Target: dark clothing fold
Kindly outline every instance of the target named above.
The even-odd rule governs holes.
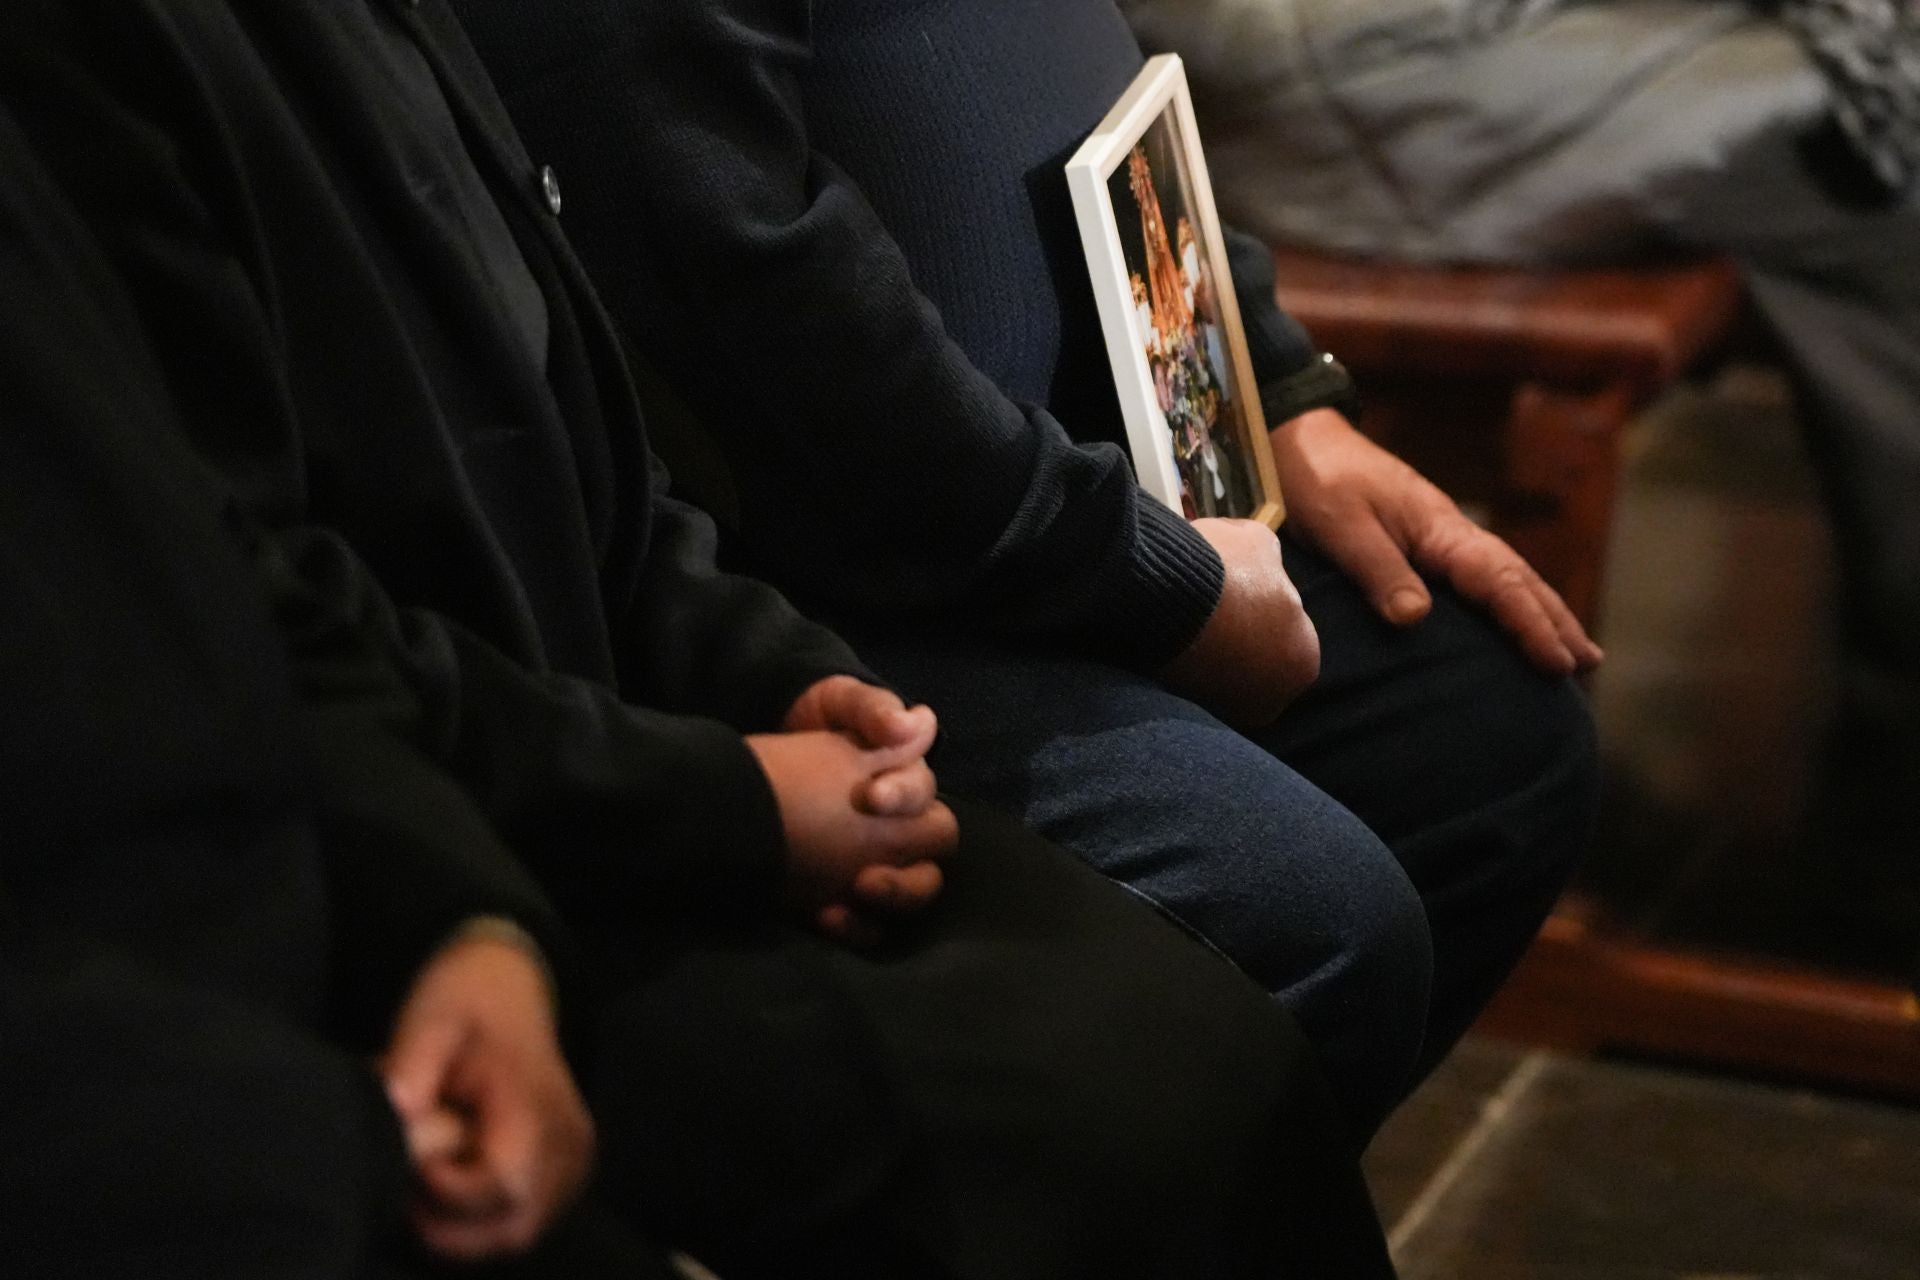
[[[343,719],[323,734],[294,695],[284,651],[234,512],[215,497],[182,435],[141,321],[77,211],[32,153],[8,106],[0,105],[0,614],[0,996],[0,1267],[44,1280],[324,1280],[409,1274],[402,1244],[406,1167],[398,1128],[363,1053],[424,959],[467,914],[512,917],[563,951],[543,899],[482,824],[450,864],[439,847],[377,837],[398,830],[381,797],[344,794],[312,759],[319,738],[445,783],[428,765],[389,747],[378,721]]]
[[[800,618],[770,588],[713,572],[708,520],[660,492],[616,342],[542,195],[541,175],[508,128],[452,18],[436,6],[281,4],[255,7],[29,3],[9,7],[8,89],[39,152],[91,213],[91,229],[131,287],[191,436],[237,507],[263,526],[263,575],[298,630],[345,628],[363,637],[353,660],[295,661],[302,691],[321,706],[381,698],[396,731],[469,779],[508,840],[564,858],[583,895],[609,902],[686,889],[767,899],[781,839],[770,791],[738,734],[772,727],[799,691],[826,674],[864,670],[838,639]],[[439,823],[432,787],[421,786],[419,827]],[[497,242],[524,252],[484,255],[489,219]],[[526,358],[540,328],[550,334],[542,362]],[[386,774],[397,800],[410,784]]]

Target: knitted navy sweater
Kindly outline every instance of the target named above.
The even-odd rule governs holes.
[[[1139,70],[1142,55],[1111,0],[460,0],[456,3],[531,147],[567,175],[567,225],[613,311],[725,448],[740,498],[740,530],[756,566],[804,601],[855,627],[904,624],[981,630],[1072,646],[1149,669],[1193,638],[1218,599],[1220,560],[1191,527],[1138,489],[1117,442],[1124,436],[1061,166]],[[1306,337],[1273,307],[1264,253],[1240,243],[1235,270],[1263,394],[1316,366]]]

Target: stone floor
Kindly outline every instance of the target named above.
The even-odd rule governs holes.
[[[1404,1280],[1912,1280],[1920,1275],[1920,1111],[1619,1062],[1580,1062],[1483,1039],[1469,1039],[1389,1123],[1368,1155],[1367,1169]]]

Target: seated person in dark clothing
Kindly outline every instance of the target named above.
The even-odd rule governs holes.
[[[951,791],[1001,805],[1148,899],[1227,955],[1296,1015],[1326,1063],[1356,1136],[1363,1138],[1453,1044],[1518,958],[1584,847],[1597,779],[1590,718],[1568,676],[1600,656],[1560,600],[1516,554],[1346,422],[1347,379],[1273,303],[1270,263],[1260,245],[1230,236],[1235,281],[1289,516],[1280,538],[1245,520],[1183,520],[1136,486],[1119,447],[1124,431],[1062,165],[1139,72],[1143,58],[1112,0],[678,0],[454,0],[524,134],[572,175],[568,223],[611,309],[723,449],[743,562],[848,633],[882,674],[941,710],[937,769]]]
[[[399,1275],[419,1261],[404,1232],[409,1162],[418,1173],[413,1215],[420,1240],[452,1257],[524,1244],[548,1226],[587,1174],[592,1128],[559,1047],[541,953],[561,945],[541,895],[484,829],[447,807],[435,845],[373,806],[326,795],[302,756],[302,721],[273,622],[179,441],[161,380],[117,285],[2,111],[0,118],[0,540],[0,689],[0,1126],[0,1271],[35,1279],[358,1277],[376,1263]],[[427,781],[433,768],[383,739],[370,720],[360,744]],[[627,1276],[657,1275],[638,1246],[610,1259]],[[372,1065],[382,1053],[396,1113]]]
[[[298,758],[281,762],[275,740],[220,742],[236,768],[283,768],[311,789],[328,877],[288,875],[358,936],[442,940],[504,908],[491,884],[554,901],[567,928],[544,946],[569,996],[566,1047],[598,1126],[598,1201],[643,1234],[712,1262],[725,1276],[1385,1276],[1391,1269],[1343,1130],[1304,1040],[1251,983],[1069,857],[988,813],[940,804],[923,758],[934,722],[875,683],[845,646],[760,584],[715,570],[709,521],[663,494],[617,340],[560,231],[558,181],[523,152],[455,22],[437,0],[19,0],[0,11],[0,99],[39,170],[24,208],[58,224],[86,272],[0,295],[8,342],[30,361],[58,361],[66,335],[38,319],[112,290],[112,317],[148,350],[169,411],[122,420],[85,375],[55,388],[47,421],[109,428],[178,458],[163,487],[226,548],[221,574],[183,561],[199,596],[254,630],[269,609],[280,673],[221,702],[183,696],[168,715],[298,728]],[[439,1070],[438,1036],[408,1042],[421,1006],[402,1001],[412,969],[341,947],[350,1044],[376,1051],[401,1005],[400,1045],[382,1060],[425,1204],[499,1228],[416,1219],[437,1252],[491,1254],[522,1247],[570,1179],[566,1167],[498,1189],[431,1163],[469,1156],[430,1095],[461,1105],[471,1077]],[[167,900],[104,874],[86,899],[170,953],[225,940],[218,903]],[[138,841],[245,822],[252,790],[240,783],[175,789],[135,802],[116,833]],[[224,874],[237,857],[185,883],[231,887],[244,928],[289,954],[302,935],[252,923],[281,896]],[[110,760],[149,718],[133,672],[124,717],[76,720]],[[72,895],[18,894],[11,864],[7,892],[35,929],[67,929]],[[234,647],[214,636],[178,659],[203,677]],[[208,980],[266,981],[270,967],[235,962]],[[373,1230],[339,1228],[338,1257],[366,1251]],[[328,1181],[357,1213],[356,1182]],[[864,953],[819,933],[875,941]]]

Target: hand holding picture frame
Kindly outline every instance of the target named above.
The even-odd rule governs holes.
[[[1186,517],[1240,516],[1278,527],[1284,510],[1182,64],[1171,54],[1155,56],[1065,166],[1119,397],[1136,476],[1143,489]]]

